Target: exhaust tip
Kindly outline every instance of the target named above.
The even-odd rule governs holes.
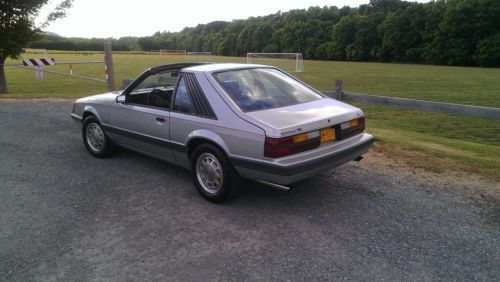
[[[259,180],[261,181],[256,181],[259,183],[276,189],[284,191],[288,191],[292,188],[282,185],[265,181]]]
[[[360,156],[355,159],[353,160],[359,162],[360,161],[365,157],[362,156]]]

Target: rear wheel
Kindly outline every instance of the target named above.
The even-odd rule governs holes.
[[[112,149],[112,144],[110,140],[104,131],[101,125],[97,119],[93,116],[89,116],[83,121],[82,136],[84,144],[87,149],[93,156],[102,158],[108,156]]]
[[[210,201],[215,202],[222,202],[235,194],[239,181],[239,177],[221,150],[214,146],[209,144],[202,144],[195,149],[191,158],[191,164],[194,183],[200,194]]]

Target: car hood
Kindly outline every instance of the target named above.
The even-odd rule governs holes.
[[[96,104],[107,103],[111,101],[115,101],[116,97],[121,94],[122,91],[113,91],[107,93],[90,96],[82,98],[76,100],[77,103],[89,103]]]
[[[259,125],[266,131],[266,135],[270,137],[283,137],[319,129],[331,126],[350,120],[357,118],[364,115],[360,109],[330,98],[326,98],[318,100],[290,106],[246,113],[252,121]]]

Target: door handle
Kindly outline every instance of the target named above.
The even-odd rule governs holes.
[[[165,123],[166,119],[165,121],[165,118],[161,117],[156,117],[156,120],[158,124],[162,124]]]

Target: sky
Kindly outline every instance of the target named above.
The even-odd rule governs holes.
[[[67,37],[84,37],[88,38],[95,37],[112,37],[117,38],[125,36],[149,36],[158,31],[169,31],[174,32],[179,31],[186,27],[193,27],[199,24],[203,24],[218,20],[229,21],[236,19],[244,19],[254,16],[263,16],[275,13],[279,11],[285,12],[294,9],[303,9],[313,6],[335,6],[339,7],[346,6],[356,7],[362,4],[367,4],[370,0],[266,0],[239,1],[235,0],[178,0],[174,1],[158,0],[125,1],[120,0],[74,0],[73,7],[69,9],[66,18],[57,20],[44,30]],[[58,4],[61,0],[52,0],[41,10],[36,22],[41,23],[48,13]],[[427,2],[430,0],[415,0],[419,2]]]

